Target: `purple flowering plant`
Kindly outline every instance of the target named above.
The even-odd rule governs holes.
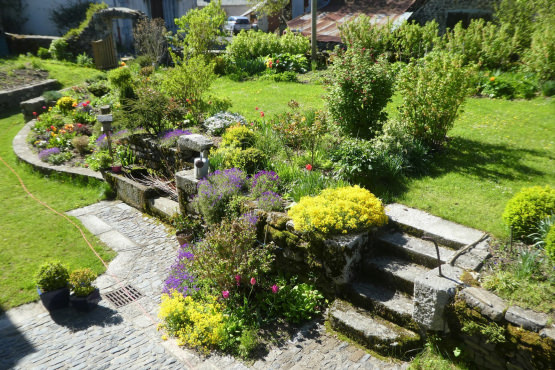
[[[198,192],[193,201],[194,206],[198,209],[208,223],[218,223],[224,216],[227,203],[233,196],[241,194],[245,188],[246,182],[246,173],[239,169],[235,168],[217,171],[208,175],[206,179],[201,180],[198,184]]]
[[[265,211],[279,211],[283,209],[283,200],[281,196],[275,192],[271,191],[266,191],[260,195],[257,199],[258,205],[259,208]]]
[[[177,291],[184,296],[199,290],[195,284],[196,277],[191,271],[191,267],[194,260],[194,256],[192,248],[187,244],[183,244],[178,251],[178,255],[173,265],[171,266],[169,275],[164,282],[163,293],[169,294],[173,291]]]
[[[187,130],[177,129],[172,129],[174,130],[169,130],[165,131],[159,135],[160,141],[163,146],[167,147],[174,146],[179,138],[181,136],[185,135],[189,135],[192,133],[191,132]]]
[[[47,162],[49,157],[52,155],[57,154],[58,154],[61,152],[59,148],[58,147],[55,147],[51,148],[40,151],[38,155],[41,161]]]
[[[250,191],[251,195],[255,197],[259,197],[262,193],[270,191],[273,192],[277,192],[279,187],[279,176],[275,172],[271,171],[260,171],[250,178]]]

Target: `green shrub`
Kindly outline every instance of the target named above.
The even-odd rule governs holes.
[[[88,268],[84,268],[73,271],[69,276],[69,283],[73,292],[76,296],[85,297],[92,293],[96,289],[93,285],[94,280],[97,278],[97,274]]]
[[[60,38],[52,41],[49,48],[49,52],[52,57],[57,60],[63,60],[70,59],[71,55],[68,51],[68,44],[66,40],[62,38]]]
[[[86,67],[94,67],[94,63],[93,58],[86,54],[87,53],[82,53],[77,56],[76,61],[77,64]]]
[[[226,53],[232,60],[245,59],[255,59],[259,57],[265,57],[271,55],[275,55],[283,53],[296,54],[306,54],[310,49],[310,40],[306,37],[286,30],[281,37],[273,33],[258,32],[253,30],[245,31],[243,31],[233,38],[231,42],[226,49]]]
[[[514,238],[522,238],[526,239],[528,235],[534,232],[537,224],[543,219],[555,213],[555,190],[549,186],[547,184],[545,187],[537,186],[524,188],[508,201],[502,216],[504,221],[513,231]]]
[[[330,69],[329,92],[325,97],[332,117],[339,125],[344,132],[355,137],[372,138],[380,132],[387,115],[384,108],[391,99],[393,92],[393,77],[389,70],[387,61],[383,58],[376,58],[372,51],[365,49],[349,49],[345,53],[341,53],[336,56]]]
[[[59,108],[61,112],[66,113],[74,109],[74,108],[77,104],[77,101],[73,98],[69,96],[65,96],[58,99],[55,106]]]
[[[275,82],[298,82],[297,74],[296,73],[291,71],[286,71],[288,72],[274,73],[269,74],[262,76],[265,78],[273,80]]]
[[[423,26],[413,22],[404,22],[393,31],[393,35],[392,44],[395,60],[407,62],[413,59],[417,59],[422,57],[432,50],[435,45],[439,41],[438,30],[438,23],[434,20],[427,23]]]
[[[302,34],[293,32],[287,29],[283,33],[281,37],[279,37],[279,47],[280,45],[279,53],[287,53],[293,55],[303,55],[308,53],[310,49],[310,39]]]
[[[551,261],[555,262],[555,226],[552,226],[546,236],[545,241],[545,250],[546,254],[550,259]]]
[[[111,89],[110,88],[105,81],[99,81],[89,84],[87,87],[88,91],[97,97],[101,97],[109,93]]]
[[[375,24],[372,18],[365,15],[361,15],[352,21],[347,22],[339,27],[341,34],[342,41],[351,49],[356,50],[360,50],[364,49],[370,51],[376,55],[385,54],[393,49],[393,23],[389,22],[385,24]]]
[[[534,97],[538,90],[538,84],[536,76],[530,73],[497,73],[490,77],[484,76],[484,80],[481,83],[481,94],[493,98],[503,98],[507,99],[518,98],[530,99]]]
[[[41,265],[35,276],[35,280],[37,285],[43,292],[47,292],[56,290],[62,288],[67,287],[69,278],[68,268],[58,261],[53,261],[51,262],[47,262]]]
[[[238,147],[244,149],[252,147],[255,141],[255,135],[254,131],[243,125],[237,124],[226,129],[225,133],[223,134],[222,138],[221,147],[232,146]]]
[[[248,148],[246,149],[239,150],[234,153],[231,159],[231,167],[240,168],[248,174],[253,174],[259,170],[265,168],[266,163],[268,159],[266,155],[260,150],[256,148]]]
[[[431,147],[441,147],[445,141],[447,132],[452,127],[457,116],[462,111],[461,107],[469,93],[469,89],[473,84],[474,69],[467,67],[463,67],[463,61],[461,56],[442,52],[432,52],[420,60],[410,63],[401,71],[398,81],[398,88],[403,100],[400,110],[400,119],[408,125],[411,134],[421,142]]]
[[[51,10],[50,18],[56,25],[58,31],[62,34],[66,32],[70,29],[78,26],[82,20],[86,18],[86,13],[91,1],[79,1],[75,2],[68,2],[65,4],[60,4]]]
[[[297,230],[302,231],[316,231],[326,234],[343,234],[375,226],[382,226],[387,223],[387,219],[382,202],[367,190],[356,186],[349,186],[340,188],[323,190],[320,195],[313,197],[304,197],[288,211],[289,215],[292,219]]]
[[[511,58],[516,51],[506,25],[499,26],[481,19],[474,19],[470,23],[465,29],[460,21],[452,30],[450,30],[444,35],[443,48],[447,52],[461,55],[463,59],[463,64],[467,64],[474,63],[486,68],[496,68],[509,69]]]
[[[43,47],[39,47],[38,51],[37,52],[37,56],[42,59],[49,59],[51,56],[49,51],[50,50]]]
[[[120,102],[124,102],[125,99],[130,99],[135,97],[134,86],[134,79],[130,69],[126,67],[121,67],[109,71],[107,76],[110,83],[118,90]]]
[[[155,70],[156,69],[152,66],[144,66],[146,67],[142,67],[139,71],[139,74],[144,77],[147,77],[153,74]]]
[[[89,150],[89,137],[84,135],[82,136],[77,136],[73,138],[71,142],[73,147],[82,155],[86,154]]]
[[[543,82],[541,86],[542,94],[547,97],[551,97],[551,96],[555,95],[555,80],[549,80],[551,81],[547,81]]]
[[[54,102],[58,101],[62,96],[62,95],[63,94],[56,90],[51,90],[44,92],[42,95],[45,99],[47,103]]]
[[[537,22],[534,26],[534,31],[532,35],[530,47],[523,54],[523,63],[526,69],[537,74],[541,80],[545,81],[555,79],[555,31],[553,26],[555,23],[555,16],[551,14],[550,18]]]

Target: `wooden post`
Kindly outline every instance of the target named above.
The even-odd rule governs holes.
[[[317,8],[318,0],[311,0],[311,42],[312,46],[311,53],[311,58],[313,62],[317,62]]]

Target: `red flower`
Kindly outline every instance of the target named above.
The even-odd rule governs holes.
[[[255,110],[258,110],[260,108],[256,107],[255,106]]]
[[[37,116],[37,112],[33,112],[33,115],[36,116]]]
[[[264,117],[264,112],[261,111],[260,114],[261,117]]]
[[[253,276],[250,280],[250,284],[254,286],[256,284],[256,280]]]
[[[275,294],[279,291],[279,287],[278,286],[274,284],[271,288],[273,294]]]
[[[230,291],[225,290],[223,292],[222,290],[222,295],[224,299],[227,299],[228,298],[230,293],[228,292]]]
[[[241,277],[240,275],[236,275],[235,278],[237,285],[238,287],[240,284]]]
[[[308,164],[304,167],[309,171],[313,170],[312,169],[312,165],[310,164]]]
[[[45,110],[46,108],[46,106],[42,106],[42,109]]]

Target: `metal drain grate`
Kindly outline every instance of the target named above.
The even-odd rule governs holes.
[[[104,297],[110,302],[117,308],[124,306],[144,296],[138,290],[130,285],[127,285],[123,287],[111,292],[105,294]]]

